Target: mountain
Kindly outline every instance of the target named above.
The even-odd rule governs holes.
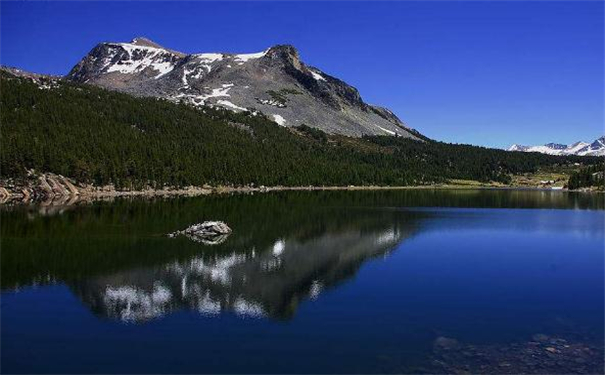
[[[177,102],[184,102],[194,106],[207,106],[222,107],[238,112],[248,110],[253,113],[260,111],[280,125],[288,127],[305,125],[323,130],[328,133],[359,137],[365,135],[394,135],[415,139],[423,138],[418,132],[409,128],[390,110],[365,103],[356,89],[342,81],[302,62],[296,49],[289,45],[278,45],[261,52],[244,54],[218,53],[187,54],[167,49],[145,38],[136,38],[129,43],[99,43],[67,75],[67,79],[80,83],[87,83],[140,96],[160,97]]]
[[[136,96],[87,84],[75,83],[65,79],[16,74],[7,69],[0,69],[0,131],[0,190],[0,194],[6,195],[6,191],[24,195],[23,191],[29,189],[37,196],[43,197],[48,190],[63,190],[41,177],[45,173],[68,177],[80,191],[136,190],[210,186],[275,186],[422,185],[447,182],[454,179],[510,183],[512,174],[531,173],[543,166],[600,162],[597,157],[558,156],[535,153],[519,153],[467,145],[448,144],[427,139],[421,142],[406,137],[370,136],[359,138],[327,133],[309,126],[283,127],[264,114],[229,110],[220,106],[198,109],[190,105],[149,97]]]
[[[537,152],[552,155],[565,155],[588,156],[605,156],[605,136],[599,138],[592,143],[578,142],[569,145],[550,143],[540,146],[524,146],[515,144],[507,149],[508,151]]]

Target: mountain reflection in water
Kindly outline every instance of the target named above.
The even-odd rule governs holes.
[[[422,227],[424,231],[441,226],[439,218],[450,218],[447,225],[465,227],[473,220],[473,225],[515,225],[515,220],[481,222],[486,219],[481,215],[434,211],[429,207],[603,208],[603,197],[548,192],[497,191],[378,191],[374,192],[311,192],[209,197],[148,202],[143,200],[104,202],[65,207],[51,212],[34,207],[2,208],[2,290],[9,290],[56,282],[68,285],[87,307],[102,317],[132,322],[142,322],[181,310],[194,310],[207,315],[231,312],[246,316],[264,316],[276,319],[288,319],[294,315],[300,302],[315,297],[324,290],[353,277],[364,262],[387,253]],[[233,228],[233,234],[222,243],[207,247],[183,237],[170,239],[165,234],[204,220],[223,220]]]
[[[603,239],[605,195],[539,191],[472,191],[404,190],[394,191],[276,193],[158,200],[120,200],[77,205],[49,211],[38,206],[0,207],[2,318],[2,354],[3,371],[10,373],[406,373],[502,373],[595,373],[603,369]],[[170,239],[167,234],[206,220],[224,220],[234,232],[220,244],[204,245],[181,235]],[[387,261],[375,261],[388,255]]]
[[[275,240],[272,245],[259,248],[253,246],[244,250],[205,254],[202,248],[200,253],[184,261],[175,261],[153,267],[137,268],[82,279],[72,284],[74,291],[96,314],[114,319],[138,322],[162,316],[176,310],[185,309],[196,310],[203,314],[214,315],[228,310],[243,316],[266,316],[279,319],[287,319],[294,315],[299,304],[304,299],[316,297],[323,290],[352,277],[365,261],[385,254],[413,232],[413,228],[404,219],[404,213],[394,213],[386,216],[377,211],[366,213],[373,217],[372,229],[345,228],[326,232],[310,238],[283,237]]]
[[[209,197],[198,199],[180,199],[150,203],[145,201],[100,202],[89,205],[69,207],[52,216],[31,209],[23,216],[23,209],[3,210],[2,288],[6,290],[50,283],[65,283],[97,316],[129,322],[142,322],[182,310],[193,310],[209,316],[231,311],[237,315],[289,319],[294,315],[300,302],[315,297],[324,290],[353,277],[364,262],[387,253],[417,230],[420,219],[432,214],[385,208],[364,196],[356,201],[355,194],[294,194],[255,196]],[[185,237],[167,238],[165,234],[207,219],[225,220],[233,229],[233,233],[222,243],[212,246],[194,242]]]

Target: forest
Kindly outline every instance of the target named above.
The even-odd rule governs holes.
[[[601,163],[602,164],[593,165],[583,168],[577,171],[572,173],[569,179],[568,184],[568,189],[572,190],[584,188],[595,187],[601,190],[605,190],[605,176],[604,178],[605,165]]]
[[[595,165],[603,160],[597,157],[553,156],[535,153],[510,152],[474,146],[443,143],[424,138],[420,141],[388,136],[370,136],[355,138],[329,134],[304,125],[296,128],[282,127],[261,114],[238,113],[218,108],[196,108],[162,99],[136,97],[91,86],[61,81],[49,86],[42,86],[28,78],[16,77],[3,70],[0,74],[0,157],[0,178],[23,178],[29,170],[60,174],[82,182],[98,185],[113,184],[118,188],[130,188],[201,185],[266,186],[422,185],[446,182],[455,179],[508,183],[513,174],[533,172],[544,166],[579,164]]]

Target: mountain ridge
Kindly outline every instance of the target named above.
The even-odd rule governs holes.
[[[44,183],[37,177],[51,174],[71,179],[82,188],[104,189],[112,185],[118,191],[181,190],[185,187],[226,187],[393,186],[443,184],[453,179],[486,183],[509,184],[515,174],[534,173],[540,167],[559,165],[570,166],[601,163],[596,157],[556,156],[533,153],[524,154],[468,145],[449,144],[428,139],[422,143],[405,137],[369,136],[358,138],[326,133],[308,126],[285,128],[263,114],[231,111],[218,106],[199,108],[154,97],[139,97],[93,85],[83,85],[66,80],[12,73],[0,68],[1,104],[0,187],[17,194],[32,181],[40,181],[44,187],[39,191],[64,190],[50,182]]]
[[[196,53],[188,54],[168,49],[144,37],[138,37],[127,43],[104,42],[97,44],[65,77],[74,82],[91,84],[139,96],[161,97],[176,102],[182,102],[194,106],[216,106],[235,111],[261,112],[272,118],[279,124],[287,127],[305,125],[320,129],[328,133],[359,137],[366,135],[390,135],[422,140],[418,132],[410,128],[391,111],[385,108],[365,103],[357,89],[343,81],[303,62],[297,49],[291,45],[276,45],[256,53]]]
[[[588,156],[605,156],[605,136],[603,136],[590,143],[579,141],[569,145],[554,143],[549,143],[539,146],[527,146],[516,144],[511,145],[506,151],[537,152],[552,155],[565,155]]]

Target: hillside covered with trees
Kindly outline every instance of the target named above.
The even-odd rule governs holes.
[[[119,188],[140,188],[146,186],[232,185],[241,186],[251,184],[271,186],[342,185],[418,185],[446,182],[450,179],[509,182],[511,174],[534,172],[541,167],[576,163],[596,164],[600,158],[552,156],[534,153],[509,152],[473,146],[448,144],[427,139],[422,142],[387,136],[355,138],[327,134],[311,127],[284,128],[260,114],[241,113],[209,108],[199,109],[154,98],[139,98],[86,85],[79,85],[62,81],[46,86],[2,71],[0,79],[1,109],[0,178],[21,178],[31,169],[41,172],[51,172],[96,185],[114,184]]]
[[[573,190],[577,189],[594,187],[600,190],[605,190],[605,164],[601,163],[601,164],[594,165],[587,167],[581,169],[571,174],[567,185],[568,189],[572,189]]]

